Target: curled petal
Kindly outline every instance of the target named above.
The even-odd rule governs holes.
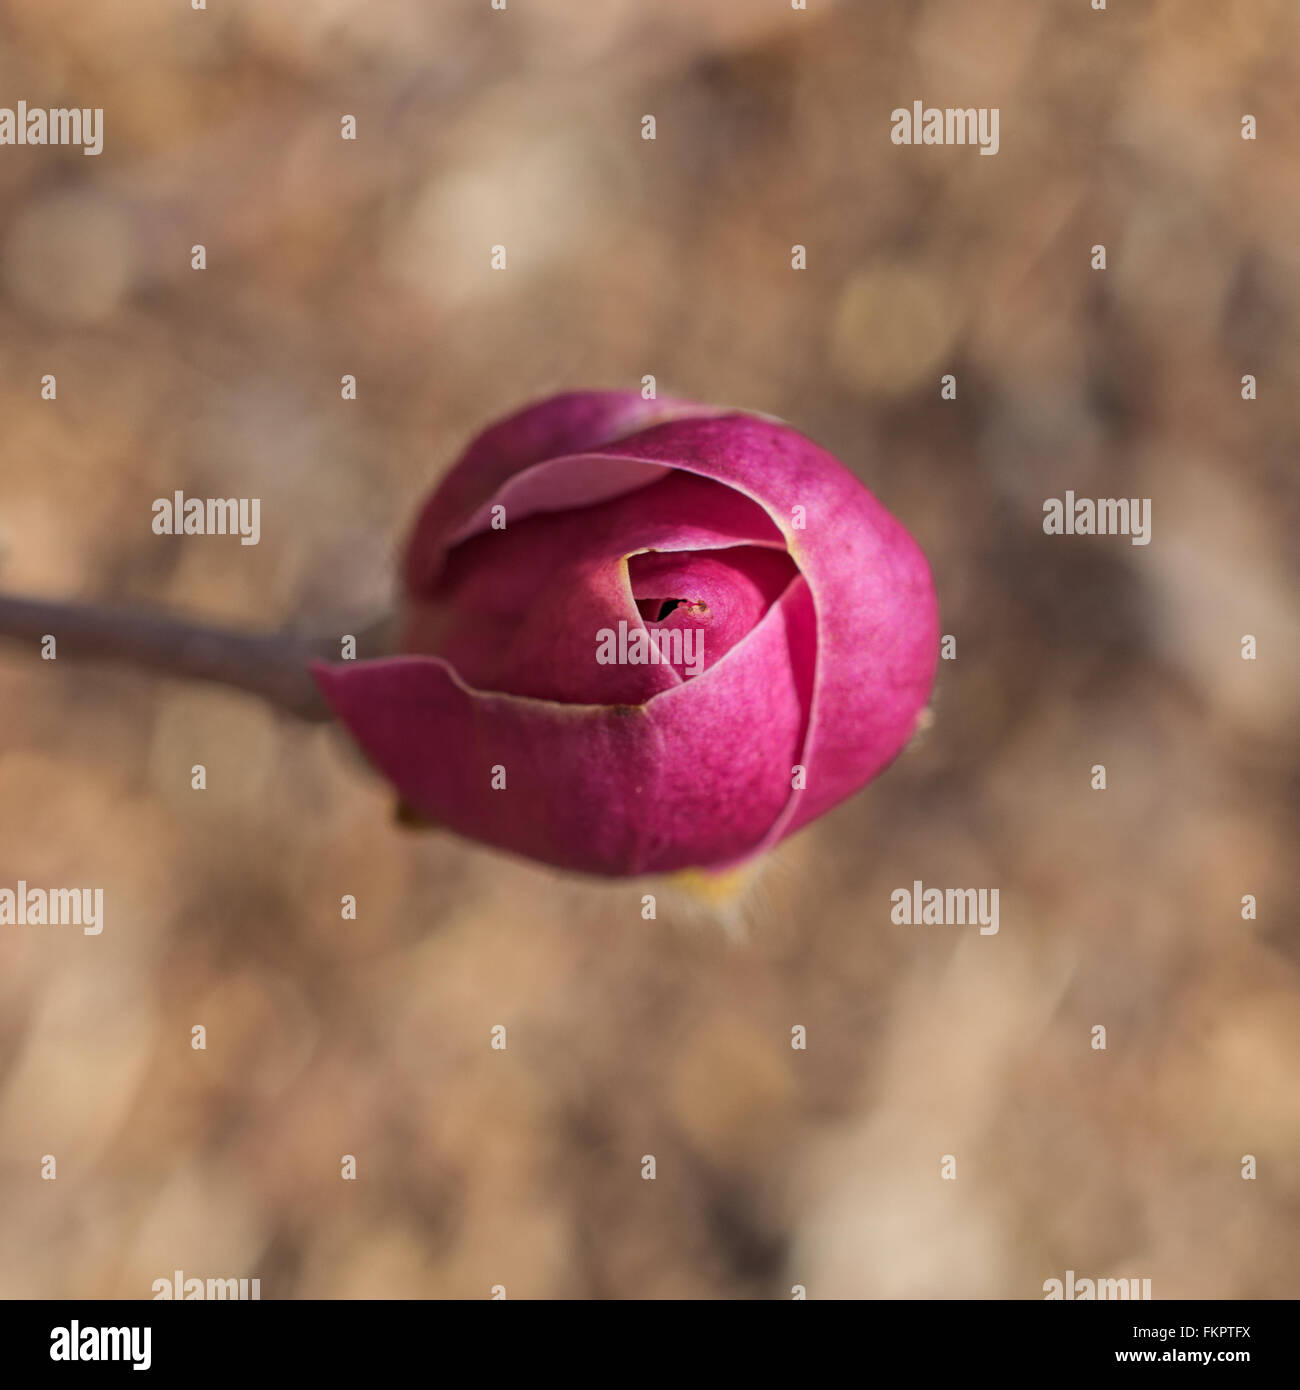
[[[562,867],[602,875],[627,875],[738,862],[753,853],[784,806],[804,723],[791,647],[788,611],[778,602],[728,660],[638,706],[564,704],[472,690],[441,658],[411,656],[348,665],[318,663],[312,670],[326,696],[371,759],[411,805],[460,834]],[[505,770],[505,788],[492,788],[495,767]]]

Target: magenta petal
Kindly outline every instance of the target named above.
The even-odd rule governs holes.
[[[743,639],[799,573],[787,553],[758,547],[735,547],[712,551],[655,551],[634,555],[628,563],[633,597],[650,633],[662,636],[663,649],[674,653],[674,667],[684,679],[714,664]],[[689,649],[671,633],[694,634]],[[660,613],[665,604],[676,604],[665,616]],[[691,650],[697,656],[682,655]]]
[[[720,865],[746,858],[760,845],[787,803],[792,761],[801,741],[804,717],[792,662],[786,612],[778,602],[727,661],[637,707],[569,705],[470,690],[440,658],[406,657],[349,665],[316,663],[312,671],[327,698],[372,760],[413,806],[461,834],[568,869],[611,876]],[[493,768],[505,769],[506,788],[493,790]]]
[[[795,430],[750,416],[732,415],[664,423],[603,449],[602,455],[672,464],[728,484],[760,503],[783,533],[791,555],[807,580],[816,622],[816,664],[806,746],[799,761],[807,767],[806,789],[794,791],[787,812],[773,832],[773,841],[806,823],[861,787],[889,763],[909,739],[932,686],[938,655],[938,612],[929,567],[921,551],[901,524],[835,459]]]
[[[748,568],[778,566],[786,579],[794,572],[779,532],[759,506],[730,487],[675,470],[660,481],[636,493],[590,506],[528,516],[500,530],[488,529],[461,542],[449,552],[434,586],[411,600],[403,650],[448,659],[466,683],[476,688],[571,703],[641,703],[682,678],[672,665],[601,665],[597,659],[599,634],[624,622],[633,630],[644,626],[630,594],[625,556],[645,548],[758,551]],[[712,647],[717,656],[740,639],[767,607],[753,606],[748,622]],[[565,472],[565,468],[543,463],[529,473]]]
[[[585,455],[627,434],[664,420],[712,413],[709,408],[666,398],[646,402],[637,392],[578,392],[555,396],[526,408],[493,425],[471,442],[421,510],[406,551],[406,578],[411,588],[422,590],[438,570],[446,546],[462,538],[475,513],[490,504],[501,488],[532,465],[559,456]],[[520,519],[540,509],[576,506],[604,500],[654,481],[662,471],[633,466],[618,470],[605,463],[593,468],[570,468],[550,480],[554,491],[540,495],[526,484],[508,502],[511,519]]]
[[[457,547],[433,595],[409,604],[402,648],[407,652],[439,656],[448,661],[465,683],[478,689],[570,703],[640,703],[679,682],[675,672],[663,666],[601,664],[597,659],[600,633],[624,623],[635,630],[644,627],[631,593],[624,551],[608,520],[577,525],[571,514],[530,518],[507,533],[487,532]]]

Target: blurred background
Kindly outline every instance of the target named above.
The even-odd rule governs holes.
[[[1049,1277],[1149,1277],[1154,1297],[1282,1297],[1300,1293],[1300,919],[1297,915],[1297,383],[1300,379],[1300,12],[1290,0],[1143,0],[1096,12],[1083,0],[808,0],[534,0],[494,13],[486,0],[221,0],[205,12],[144,1],[0,0],[0,104],[104,107],[104,150],[0,147],[0,589],[165,605],[212,621],[266,628],[383,607],[412,511],[474,430],[553,389],[639,387],[781,415],[842,457],[920,539],[958,656],[942,663],[929,727],[885,777],[771,856],[739,901],[712,907],[668,885],[589,883],[394,822],[391,794],[332,729],[305,727],[239,695],[0,649],[0,884],[103,885],[106,930],[0,927],[0,1296],[148,1297],[157,1277],[260,1277],[263,1298],[355,1297],[756,1297],[1039,1297]],[[890,110],[914,102],[1001,108],[1001,152],[891,145]],[[1064,493],[1152,498],[1153,541],[1043,536],[1042,501]],[[260,496],[262,544],[153,536],[153,498]],[[912,883],[999,888],[1001,931],[891,925],[890,891]]]

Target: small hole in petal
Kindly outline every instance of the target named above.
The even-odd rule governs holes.
[[[643,619],[653,622],[660,622],[680,606],[684,605],[695,606],[689,604],[688,600],[679,598],[661,599],[639,599],[636,606]]]

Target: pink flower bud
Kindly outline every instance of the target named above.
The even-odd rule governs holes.
[[[406,553],[403,655],[372,661],[314,665],[313,674],[330,704],[410,807],[463,835],[563,868],[607,875],[729,868],[770,847],[872,780],[903,748],[930,693],[937,658],[937,607],[927,562],[909,534],[843,466],[797,431],[767,419],[614,392],[560,395],[499,422],[474,441],[424,506]]]

